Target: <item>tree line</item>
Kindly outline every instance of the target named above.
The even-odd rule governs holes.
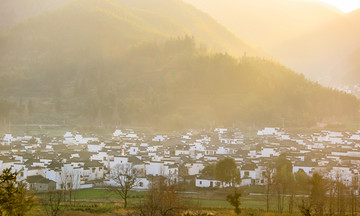
[[[293,173],[293,166],[290,160],[287,159],[285,154],[281,154],[276,160],[268,161],[262,174],[264,181],[264,187],[263,191],[266,201],[266,212],[275,212],[281,214],[285,213],[294,214],[298,212],[307,216],[314,215],[318,216],[327,215],[357,215],[359,206],[359,179],[355,173],[350,182],[344,183],[343,178],[340,172],[335,174],[335,176],[330,176],[328,171],[315,171],[312,175],[308,175],[304,170],[300,169],[295,173]],[[246,187],[239,187],[241,180],[238,167],[232,158],[226,158],[214,164],[207,165],[202,171],[202,175],[221,181],[222,185],[227,184],[231,192],[226,198],[235,209],[237,215],[241,212],[240,204],[241,190],[246,190]],[[271,204],[275,202],[275,209]]]
[[[268,162],[265,170],[262,174],[265,180],[263,190],[266,201],[266,212],[274,212],[280,214],[300,214],[308,216],[337,215],[357,215],[359,204],[359,179],[355,174],[352,181],[345,184],[339,172],[332,179],[325,173],[315,172],[310,176],[301,169],[294,174],[292,163],[287,159],[285,154],[281,154],[276,160]],[[4,169],[0,175],[0,213],[5,216],[24,215],[36,204],[42,205],[47,215],[56,216],[62,212],[64,204],[74,205],[73,198],[73,186],[63,187],[59,190],[53,189],[41,195],[36,196],[28,190],[25,182],[19,179],[19,172],[11,172],[11,169]],[[179,182],[173,181],[170,177],[158,176],[149,176],[150,183],[148,191],[144,193],[144,197],[135,203],[131,203],[130,215],[150,216],[183,215],[189,210],[196,207],[182,199]],[[226,158],[205,167],[202,172],[203,175],[211,176],[222,182],[223,189],[227,194],[225,198],[234,208],[234,212],[238,215],[242,213],[241,200],[242,192],[247,187],[240,187],[241,180],[239,169],[233,158]],[[137,185],[142,177],[141,170],[136,169],[130,165],[126,166],[122,165],[113,170],[110,178],[117,183],[107,188],[109,192],[118,194],[123,200],[124,208],[128,207],[129,192]],[[68,185],[72,183],[63,183]]]

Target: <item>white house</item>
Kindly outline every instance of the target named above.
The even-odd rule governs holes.
[[[278,132],[279,128],[265,127],[263,130],[259,130],[257,133],[258,136],[262,136],[273,135],[278,135]]]
[[[3,140],[2,145],[10,145],[11,142],[15,140],[15,138],[11,135],[13,134],[5,134]]]
[[[211,188],[218,187],[218,188],[222,187],[221,181],[220,181],[213,179],[203,178],[199,177],[201,178],[197,178],[195,182],[195,186],[197,187],[204,188]]]

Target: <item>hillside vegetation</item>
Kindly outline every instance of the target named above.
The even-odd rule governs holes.
[[[176,0],[156,0],[158,4],[150,4],[144,0],[127,1],[115,0],[75,0],[64,6],[19,23],[1,34],[0,39],[0,112],[1,122],[28,123],[59,123],[72,124],[151,125],[168,128],[197,127],[238,124],[279,125],[284,121],[289,125],[310,125],[326,119],[338,120],[354,117],[358,109],[358,102],[354,96],[326,88],[310,81],[277,63],[257,57],[250,57],[258,52],[243,43],[210,18],[188,5]],[[241,59],[215,50],[241,54]]]
[[[302,76],[274,62],[252,57],[244,57],[237,59],[225,54],[210,54],[196,48],[194,40],[188,37],[182,39],[176,39],[165,42],[144,44],[130,50],[121,57],[114,59],[97,59],[90,62],[83,68],[58,62],[56,70],[47,70],[40,74],[37,70],[22,79],[8,80],[13,85],[4,88],[9,89],[8,94],[18,99],[19,120],[44,121],[54,122],[64,119],[72,123],[93,123],[146,125],[150,123],[156,125],[172,127],[199,126],[207,126],[215,124],[249,123],[258,124],[279,124],[284,119],[290,124],[299,125],[310,124],[328,117],[337,118],[354,116],[357,110],[358,103],[354,96],[322,87],[318,84],[308,81]]]

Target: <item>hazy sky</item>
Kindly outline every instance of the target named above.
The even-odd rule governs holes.
[[[349,12],[358,8],[360,8],[360,0],[318,0],[321,1],[326,2],[336,7],[345,12]]]

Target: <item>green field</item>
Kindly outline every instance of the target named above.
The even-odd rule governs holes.
[[[70,216],[72,211],[80,212],[87,215],[107,215],[115,212],[124,211],[123,207],[123,201],[119,195],[106,189],[86,189],[73,192],[74,200],[71,205],[67,202],[62,205],[63,214],[69,213]],[[230,192],[226,190],[196,190],[198,191],[186,192],[178,192],[179,198],[184,205],[186,209],[197,210],[209,212],[213,215],[232,215],[232,207],[226,200],[226,196]],[[255,186],[253,187],[247,187],[242,189],[243,196],[241,198],[241,207],[243,210],[243,215],[273,215],[266,212],[266,195],[249,195],[249,193],[257,193],[263,191],[262,187]],[[146,194],[146,191],[131,191],[128,201],[128,207],[126,211],[134,211],[139,203],[143,200]],[[276,211],[276,199],[273,195],[270,200],[270,210],[274,212]],[[37,215],[37,212],[41,212],[45,210],[41,205],[37,205],[31,213]],[[285,203],[285,212],[287,209],[287,203]],[[298,210],[295,206],[295,211],[299,211]],[[40,193],[38,197],[42,196]]]

